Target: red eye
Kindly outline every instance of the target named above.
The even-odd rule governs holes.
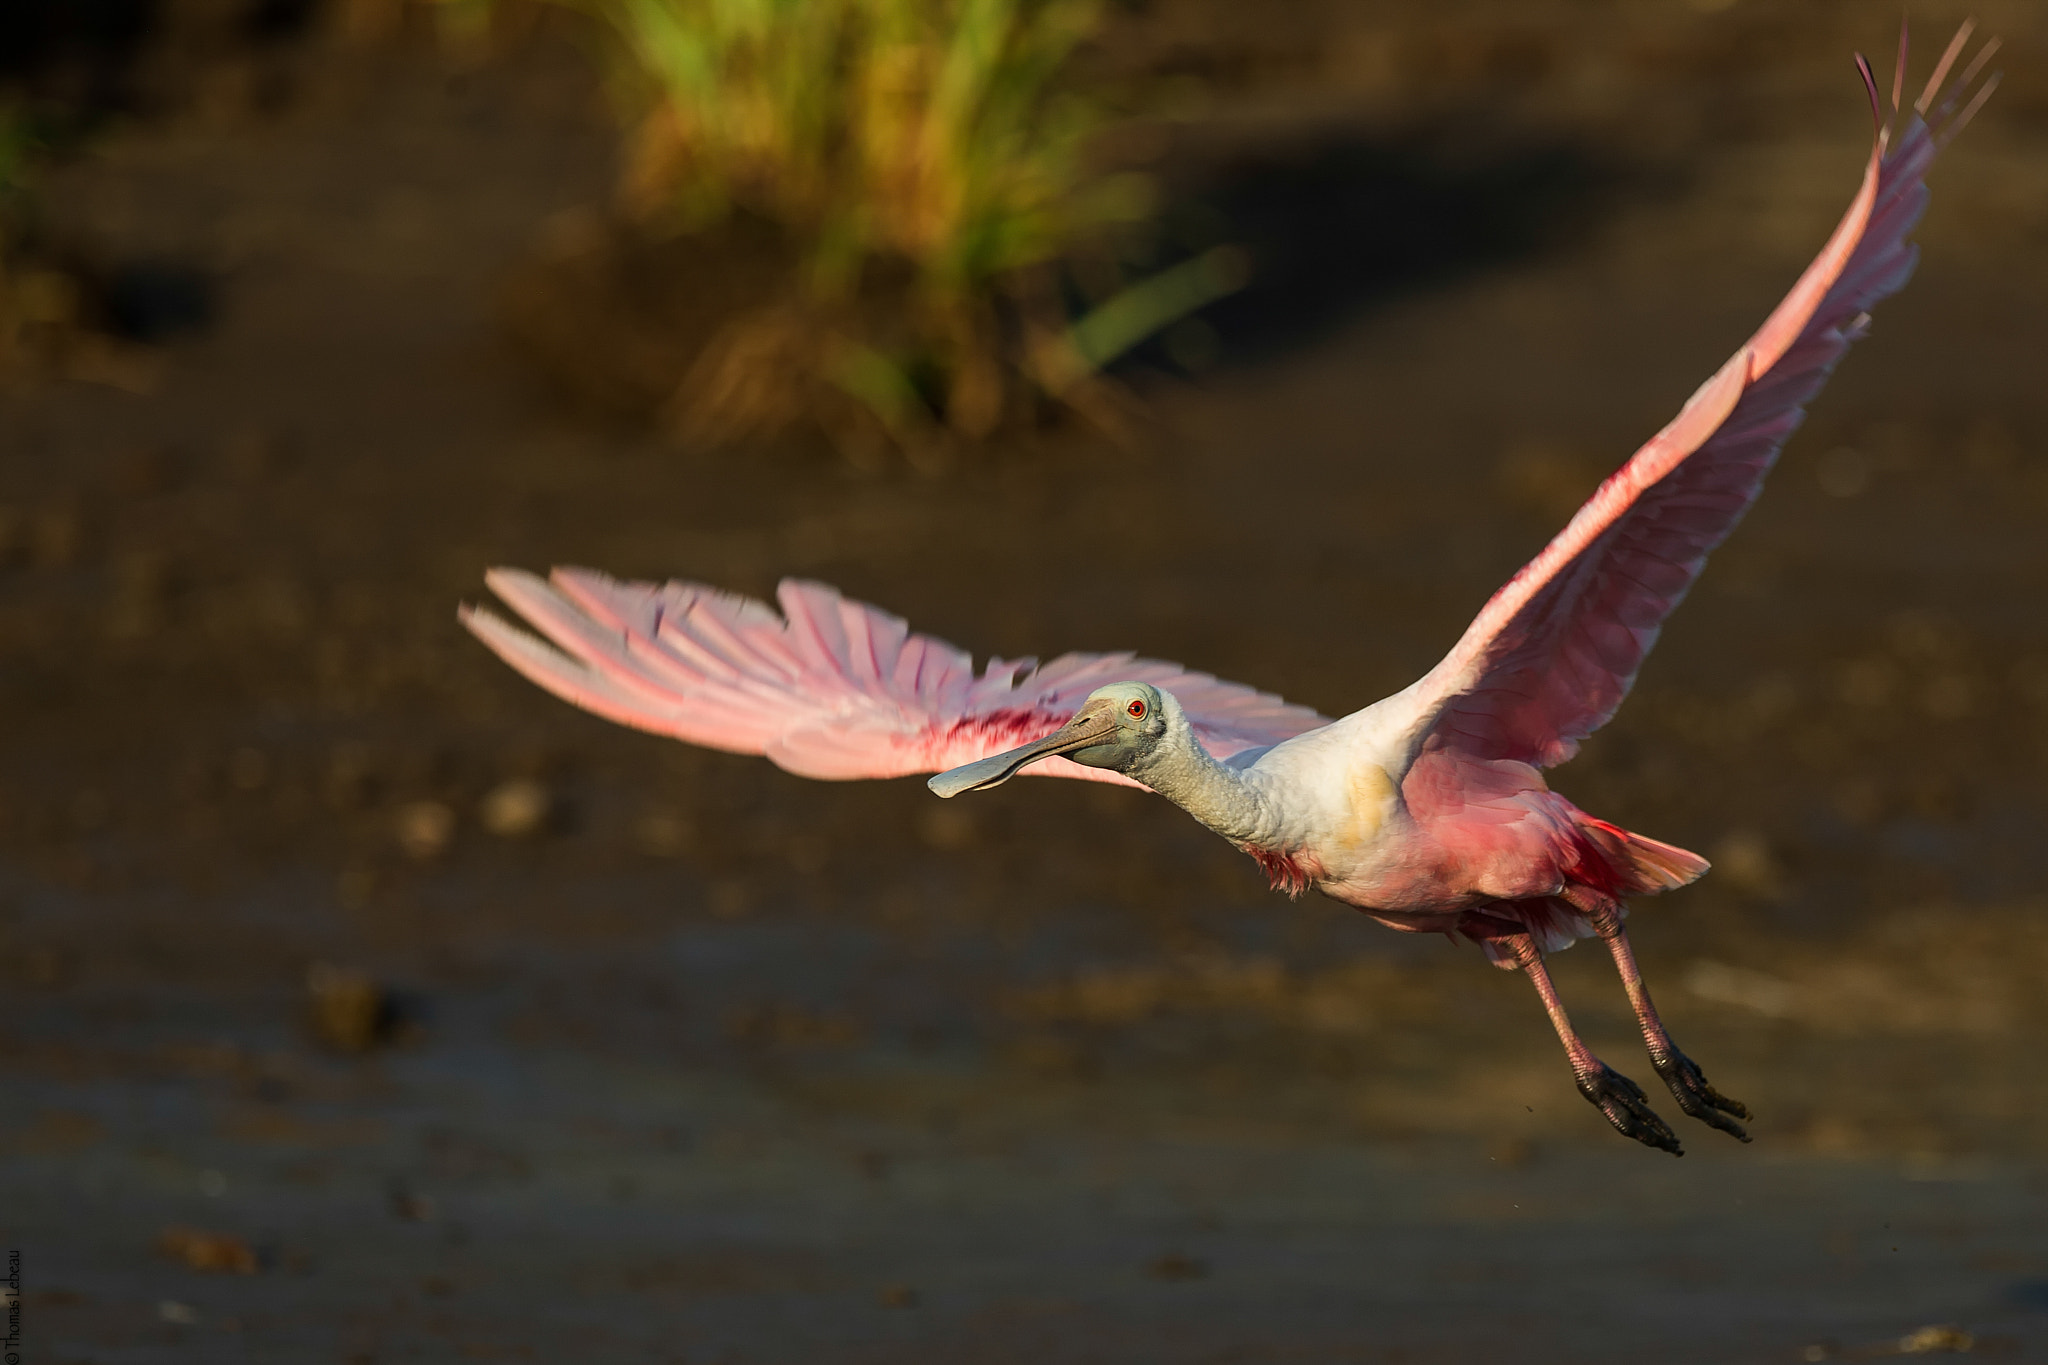
[[[1133,699],[1127,706],[1127,712],[1133,719],[1142,719],[1146,713],[1146,705],[1144,701],[1139,699]]]

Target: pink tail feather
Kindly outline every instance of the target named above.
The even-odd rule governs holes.
[[[1691,851],[1647,837],[1580,813],[1579,818],[1582,831],[1604,856],[1612,879],[1612,893],[1619,897],[1653,894],[1682,887],[1696,880],[1710,868],[1709,861]]]

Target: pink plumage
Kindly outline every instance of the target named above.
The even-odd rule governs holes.
[[[978,675],[968,654],[820,584],[784,581],[775,607],[693,584],[622,583],[584,569],[557,570],[549,582],[510,568],[487,576],[495,592],[546,638],[546,644],[485,610],[464,608],[462,621],[513,667],[570,702],[616,721],[715,748],[765,755],[791,772],[828,779],[939,772],[931,786],[945,797],[996,785],[1020,771],[1139,784],[1165,795],[1257,860],[1275,886],[1295,894],[1313,887],[1399,929],[1456,932],[1484,943],[1495,963],[1528,973],[1565,1045],[1579,1089],[1625,1136],[1678,1153],[1679,1141],[1634,1085],[1593,1056],[1572,1030],[1543,965],[1543,954],[1597,933],[1613,954],[1657,1070],[1685,1112],[1746,1141],[1743,1106],[1719,1094],[1671,1041],[1648,998],[1623,929],[1624,899],[1682,886],[1708,869],[1699,856],[1588,815],[1548,787],[1539,770],[1564,762],[1620,705],[1667,617],[1756,498],[1785,441],[1878,302],[1903,286],[1916,260],[1905,238],[1926,205],[1925,175],[1938,149],[1982,104],[1996,77],[1956,110],[1996,43],[1967,65],[1953,95],[1933,107],[1972,30],[1962,27],[1918,102],[1887,127],[1869,66],[1857,59],[1879,126],[1859,190],[1831,239],[1755,335],[1690,398],[1676,418],[1606,480],[1555,539],[1487,602],[1448,656],[1411,688],[1334,722],[1250,688],[1129,654],[1067,654],[1044,666],[992,658]]]
[[[463,608],[463,622],[514,668],[564,700],[620,723],[717,749],[765,756],[792,773],[820,779],[882,778],[944,771],[1056,731],[1091,691],[1107,683],[1135,679],[1172,691],[1187,708],[1200,741],[1217,757],[1233,757],[1327,724],[1325,717],[1250,688],[1128,653],[1065,654],[1047,664],[991,657],[978,676],[970,655],[939,639],[911,632],[902,620],[817,583],[786,579],[778,588],[779,612],[759,601],[693,584],[622,582],[586,569],[559,569],[546,581],[517,569],[493,569],[486,578],[495,592],[552,642],[552,648],[484,609]],[[1051,758],[1033,772],[1129,784],[1123,775]]]
[[[1923,177],[1935,151],[1928,126],[1914,115],[1889,156],[1882,130],[1872,150],[1862,186],[1828,244],[1756,335],[1692,396],[1679,415],[1603,484],[1558,536],[1487,603],[1453,651],[1421,682],[1418,701],[1439,706],[1431,736],[1443,748],[1549,766],[1565,761],[1617,709],[1668,615],[1761,491],[1763,480],[1838,360],[1868,325],[1868,310],[1905,284],[1917,254],[1904,240],[1928,199]]]

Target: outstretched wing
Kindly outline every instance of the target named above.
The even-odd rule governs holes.
[[[1989,92],[1989,84],[1956,116],[1956,98],[1970,85],[1995,43],[1977,57],[1932,121],[1946,126],[1940,135],[1923,119],[1970,34],[1963,26],[1914,110],[1904,112],[1896,141],[1883,125],[1878,93],[1867,64],[1858,59],[1880,126],[1859,193],[1827,245],[1755,336],[1691,397],[1678,416],[1597,490],[1561,533],[1488,602],[1449,655],[1406,694],[1411,752],[1454,750],[1461,759],[1552,765],[1565,761],[1619,707],[1668,615],[1759,493],[1763,480],[1837,361],[1867,327],[1869,309],[1906,283],[1918,252],[1904,240],[1927,202],[1924,176],[1938,149]]]
[[[910,632],[905,622],[821,584],[786,579],[778,587],[779,612],[763,602],[694,584],[623,582],[586,569],[557,569],[548,581],[520,570],[499,568],[486,581],[545,641],[483,608],[462,608],[461,621],[513,668],[563,699],[613,721],[716,749],[764,755],[790,772],[821,779],[875,778],[943,771],[1045,736],[1063,724],[1095,688],[1119,681],[1143,681],[1168,690],[1181,702],[1203,744],[1219,759],[1273,744],[1328,722],[1315,712],[1250,688],[1126,653],[1064,655],[1045,665],[992,658],[978,677],[968,654],[936,638]],[[1026,771],[1126,783],[1118,774],[1052,758]]]

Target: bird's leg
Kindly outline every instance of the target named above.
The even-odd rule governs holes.
[[[1508,970],[1521,970],[1530,978],[1568,1055],[1579,1092],[1601,1112],[1618,1132],[1646,1145],[1682,1155],[1681,1143],[1666,1123],[1648,1107],[1643,1091],[1633,1081],[1608,1067],[1577,1037],[1543,962],[1543,957],[1530,935],[1520,934],[1491,941],[1496,965]]]
[[[1583,910],[1608,947],[1637,1018],[1652,1064],[1685,1113],[1746,1143],[1752,1140],[1735,1120],[1752,1117],[1745,1104],[1720,1094],[1705,1078],[1698,1065],[1678,1049],[1660,1019],[1648,993],[1624,929],[1618,903],[1572,887],[1566,898]]]

